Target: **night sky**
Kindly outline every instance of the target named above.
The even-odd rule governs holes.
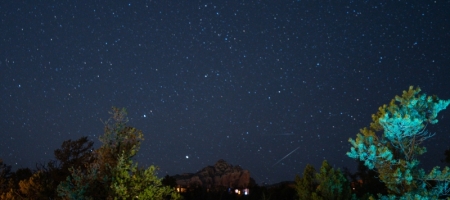
[[[371,122],[371,114],[411,85],[420,86],[424,93],[437,95],[442,99],[450,99],[450,1],[390,1],[384,4],[377,1],[124,1],[97,1],[3,1],[0,6],[0,158],[14,169],[25,167],[35,168],[35,163],[44,163],[54,158],[53,151],[61,146],[63,141],[87,136],[99,147],[98,137],[103,134],[103,125],[100,119],[107,120],[111,106],[127,108],[130,125],[143,131],[145,139],[136,158],[140,166],[146,167],[152,164],[160,167],[159,176],[195,172],[222,159],[248,170],[257,183],[274,183],[285,180],[294,180],[296,174],[301,174],[308,163],[318,168],[325,158],[334,167],[356,169],[357,163],[344,154],[351,148],[347,140]],[[439,114],[440,123],[430,127],[437,135],[424,143],[429,152],[420,158],[425,165],[440,165],[450,141],[450,112],[448,108]]]

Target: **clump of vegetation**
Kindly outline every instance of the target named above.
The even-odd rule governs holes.
[[[321,167],[319,172],[317,174],[314,167],[308,164],[304,170],[303,175],[301,177],[297,175],[295,179],[295,188],[297,192],[299,199],[306,200],[322,200],[326,199],[343,200],[350,199],[351,195],[350,183],[344,175],[339,169],[336,170],[331,167],[326,160],[324,160]]]
[[[89,141],[86,136],[74,141],[70,140],[63,142],[61,149],[55,150],[56,160],[40,166],[34,173],[27,168],[18,170],[14,173],[9,172],[11,168],[0,161],[0,199],[97,199],[180,199],[180,196],[173,187],[163,185],[160,178],[156,176],[157,166],[151,166],[147,169],[139,168],[137,163],[134,163],[132,159],[138,151],[143,137],[142,131],[127,125],[128,120],[126,110],[112,107],[111,116],[104,124],[104,135],[99,138],[103,145],[99,148],[93,149],[93,142]]]

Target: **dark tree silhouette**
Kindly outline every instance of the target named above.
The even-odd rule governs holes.
[[[371,196],[376,198],[378,194],[387,195],[387,189],[385,185],[379,178],[379,174],[375,170],[371,170],[367,167],[366,167],[362,161],[358,161],[358,166],[357,170],[354,174],[350,173],[348,169],[344,169],[344,173],[351,181],[352,193],[356,195],[360,199],[367,199]]]
[[[0,159],[0,194],[1,194],[7,191],[8,187],[8,181],[11,174],[11,166],[4,164],[2,159]]]
[[[74,141],[70,140],[64,141],[60,148],[54,151],[55,158],[61,163],[61,169],[67,170],[72,167],[77,168],[81,168],[85,169],[87,164],[91,163],[94,159],[93,154],[93,146],[94,142],[88,140],[86,136]]]
[[[444,156],[445,154],[445,159],[443,161],[444,163],[445,161],[446,165],[450,165],[450,148],[446,150],[445,149]]]
[[[168,175],[166,175],[161,181],[163,186],[169,186],[173,188],[175,188],[177,185],[176,180],[175,178]]]
[[[20,188],[19,184],[21,181],[28,180],[33,174],[32,170],[28,168],[20,168],[13,172],[11,173],[8,179],[8,182],[4,192],[0,195],[0,199],[23,199],[21,195],[19,190]]]

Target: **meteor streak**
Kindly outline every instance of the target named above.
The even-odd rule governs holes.
[[[290,136],[295,134],[292,132],[291,133],[287,133],[275,134],[263,134],[263,136],[281,136],[279,135],[286,136]]]
[[[277,162],[271,166],[273,167],[274,166],[286,158],[300,148],[300,146],[298,147],[292,151],[282,158]]]

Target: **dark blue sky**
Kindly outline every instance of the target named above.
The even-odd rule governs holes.
[[[349,149],[348,137],[355,137],[358,130],[371,122],[371,114],[411,85],[420,86],[425,93],[437,95],[443,99],[450,99],[450,11],[450,3],[442,1],[390,1],[383,3],[376,1],[272,1],[44,1],[14,1],[0,3],[0,156],[9,166],[34,168],[36,162],[43,163],[53,158],[53,152],[66,140],[87,136],[99,146],[98,136],[104,133],[100,119],[107,119],[111,106],[127,108],[131,125],[143,131],[145,139],[136,160],[143,166],[154,164],[160,167],[160,175],[194,172],[221,159],[249,170],[257,182],[275,183],[284,180],[293,180],[296,174],[301,174],[306,164],[310,163],[318,168],[325,158],[336,167],[356,168],[356,162],[344,155]],[[424,143],[430,151],[422,157],[427,164],[440,165],[450,140],[450,110],[444,110],[439,117],[440,123],[430,128],[437,135]]]

